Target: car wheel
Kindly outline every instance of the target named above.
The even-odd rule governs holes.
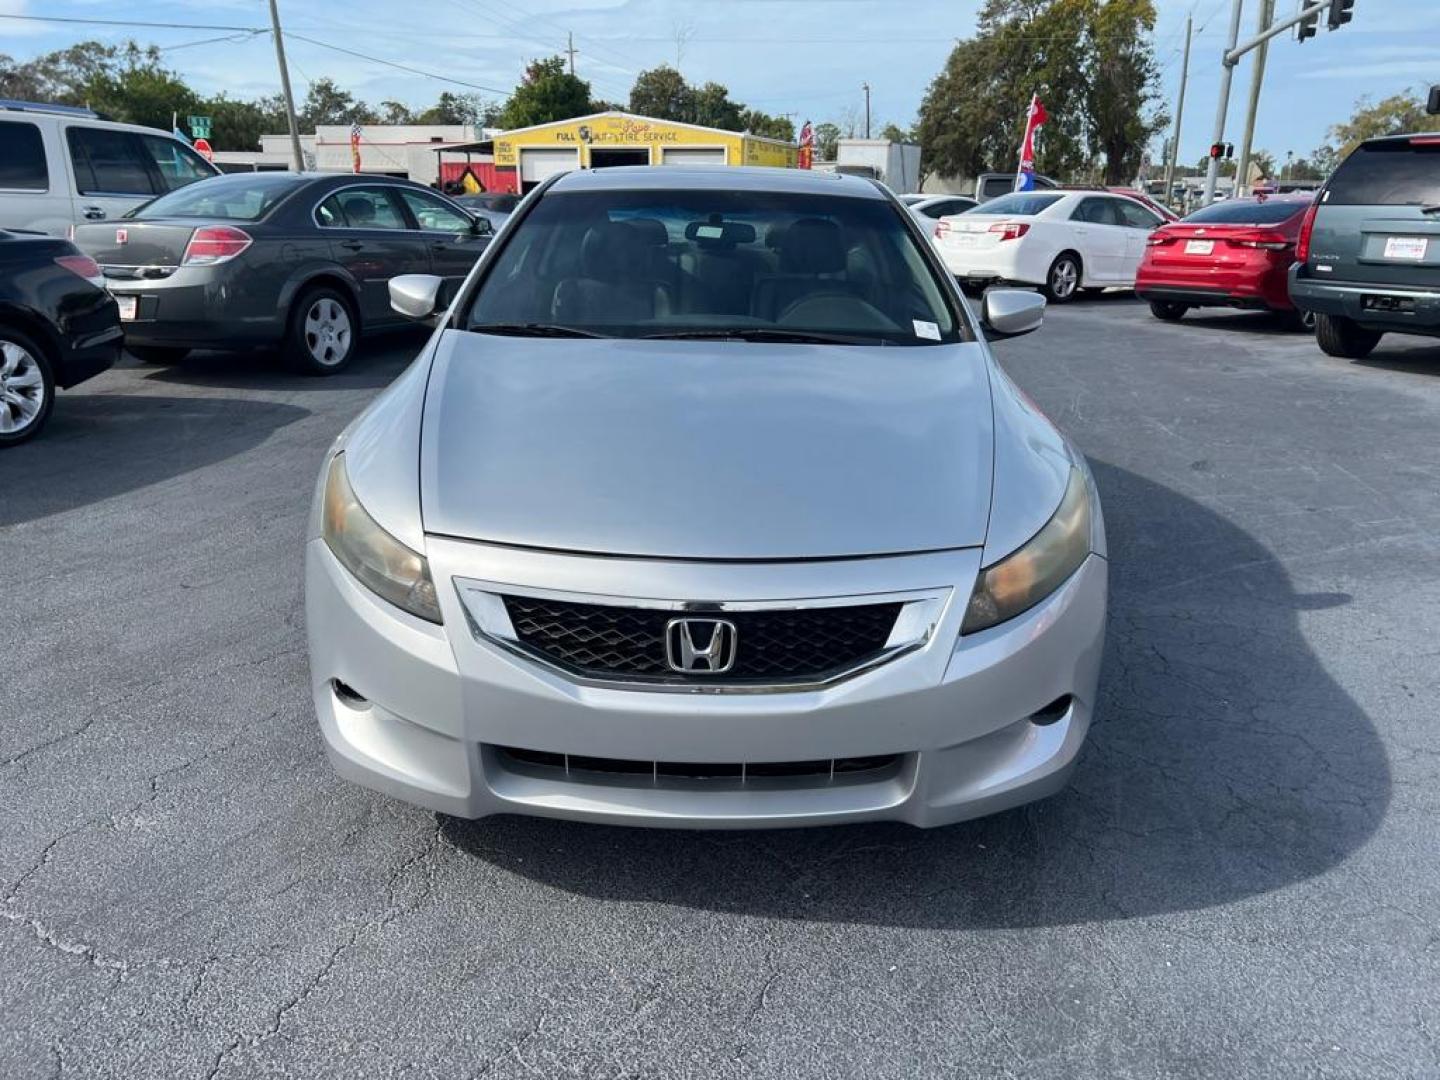
[[[1080,287],[1081,275],[1081,263],[1078,256],[1067,251],[1058,256],[1051,265],[1047,273],[1043,292],[1049,300],[1055,303],[1064,303],[1073,299]]]
[[[144,346],[126,346],[126,350],[139,361],[145,364],[158,365],[171,365],[179,363],[190,353],[191,349],[182,347]]]
[[[1369,355],[1381,339],[1383,333],[1363,328],[1349,318],[1319,314],[1316,318],[1316,337],[1321,350],[1330,356],[1349,359],[1361,359]]]
[[[1163,321],[1172,322],[1181,320],[1189,309],[1188,305],[1174,302],[1157,300],[1150,302],[1150,308],[1154,317]]]
[[[316,375],[331,375],[343,370],[353,358],[358,338],[358,320],[349,297],[334,288],[321,287],[305,292],[292,308],[288,339],[288,355],[293,365],[303,372]]]
[[[0,447],[21,443],[38,434],[48,418],[53,402],[55,386],[49,360],[37,344],[25,334],[0,326]]]

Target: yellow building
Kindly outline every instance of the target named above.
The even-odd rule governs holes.
[[[492,142],[496,168],[515,168],[523,192],[556,173],[579,168],[598,168],[622,165],[708,165],[796,167],[797,147],[791,143],[755,135],[633,115],[612,111],[499,133]]]

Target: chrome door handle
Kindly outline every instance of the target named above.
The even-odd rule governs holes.
[[[93,220],[105,219],[106,213],[102,207],[94,205],[90,205],[82,208],[83,215],[86,219]]]

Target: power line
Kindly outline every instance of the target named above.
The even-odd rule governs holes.
[[[511,91],[473,83],[411,66],[362,53],[290,31],[288,36],[293,39],[370,62],[440,81],[506,97],[510,97]]]
[[[0,18],[12,20],[35,22],[74,24],[101,25],[131,28],[153,28],[228,31],[238,33],[267,33],[268,29],[226,25],[104,19],[72,17],[40,16],[0,13]]]

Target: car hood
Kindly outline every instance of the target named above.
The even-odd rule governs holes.
[[[755,343],[513,338],[447,330],[438,342],[423,413],[420,468],[421,508],[425,532],[507,544],[605,554],[714,559],[785,559],[854,556],[978,546],[984,542],[991,494],[993,425],[988,369],[980,346],[874,347]]]

